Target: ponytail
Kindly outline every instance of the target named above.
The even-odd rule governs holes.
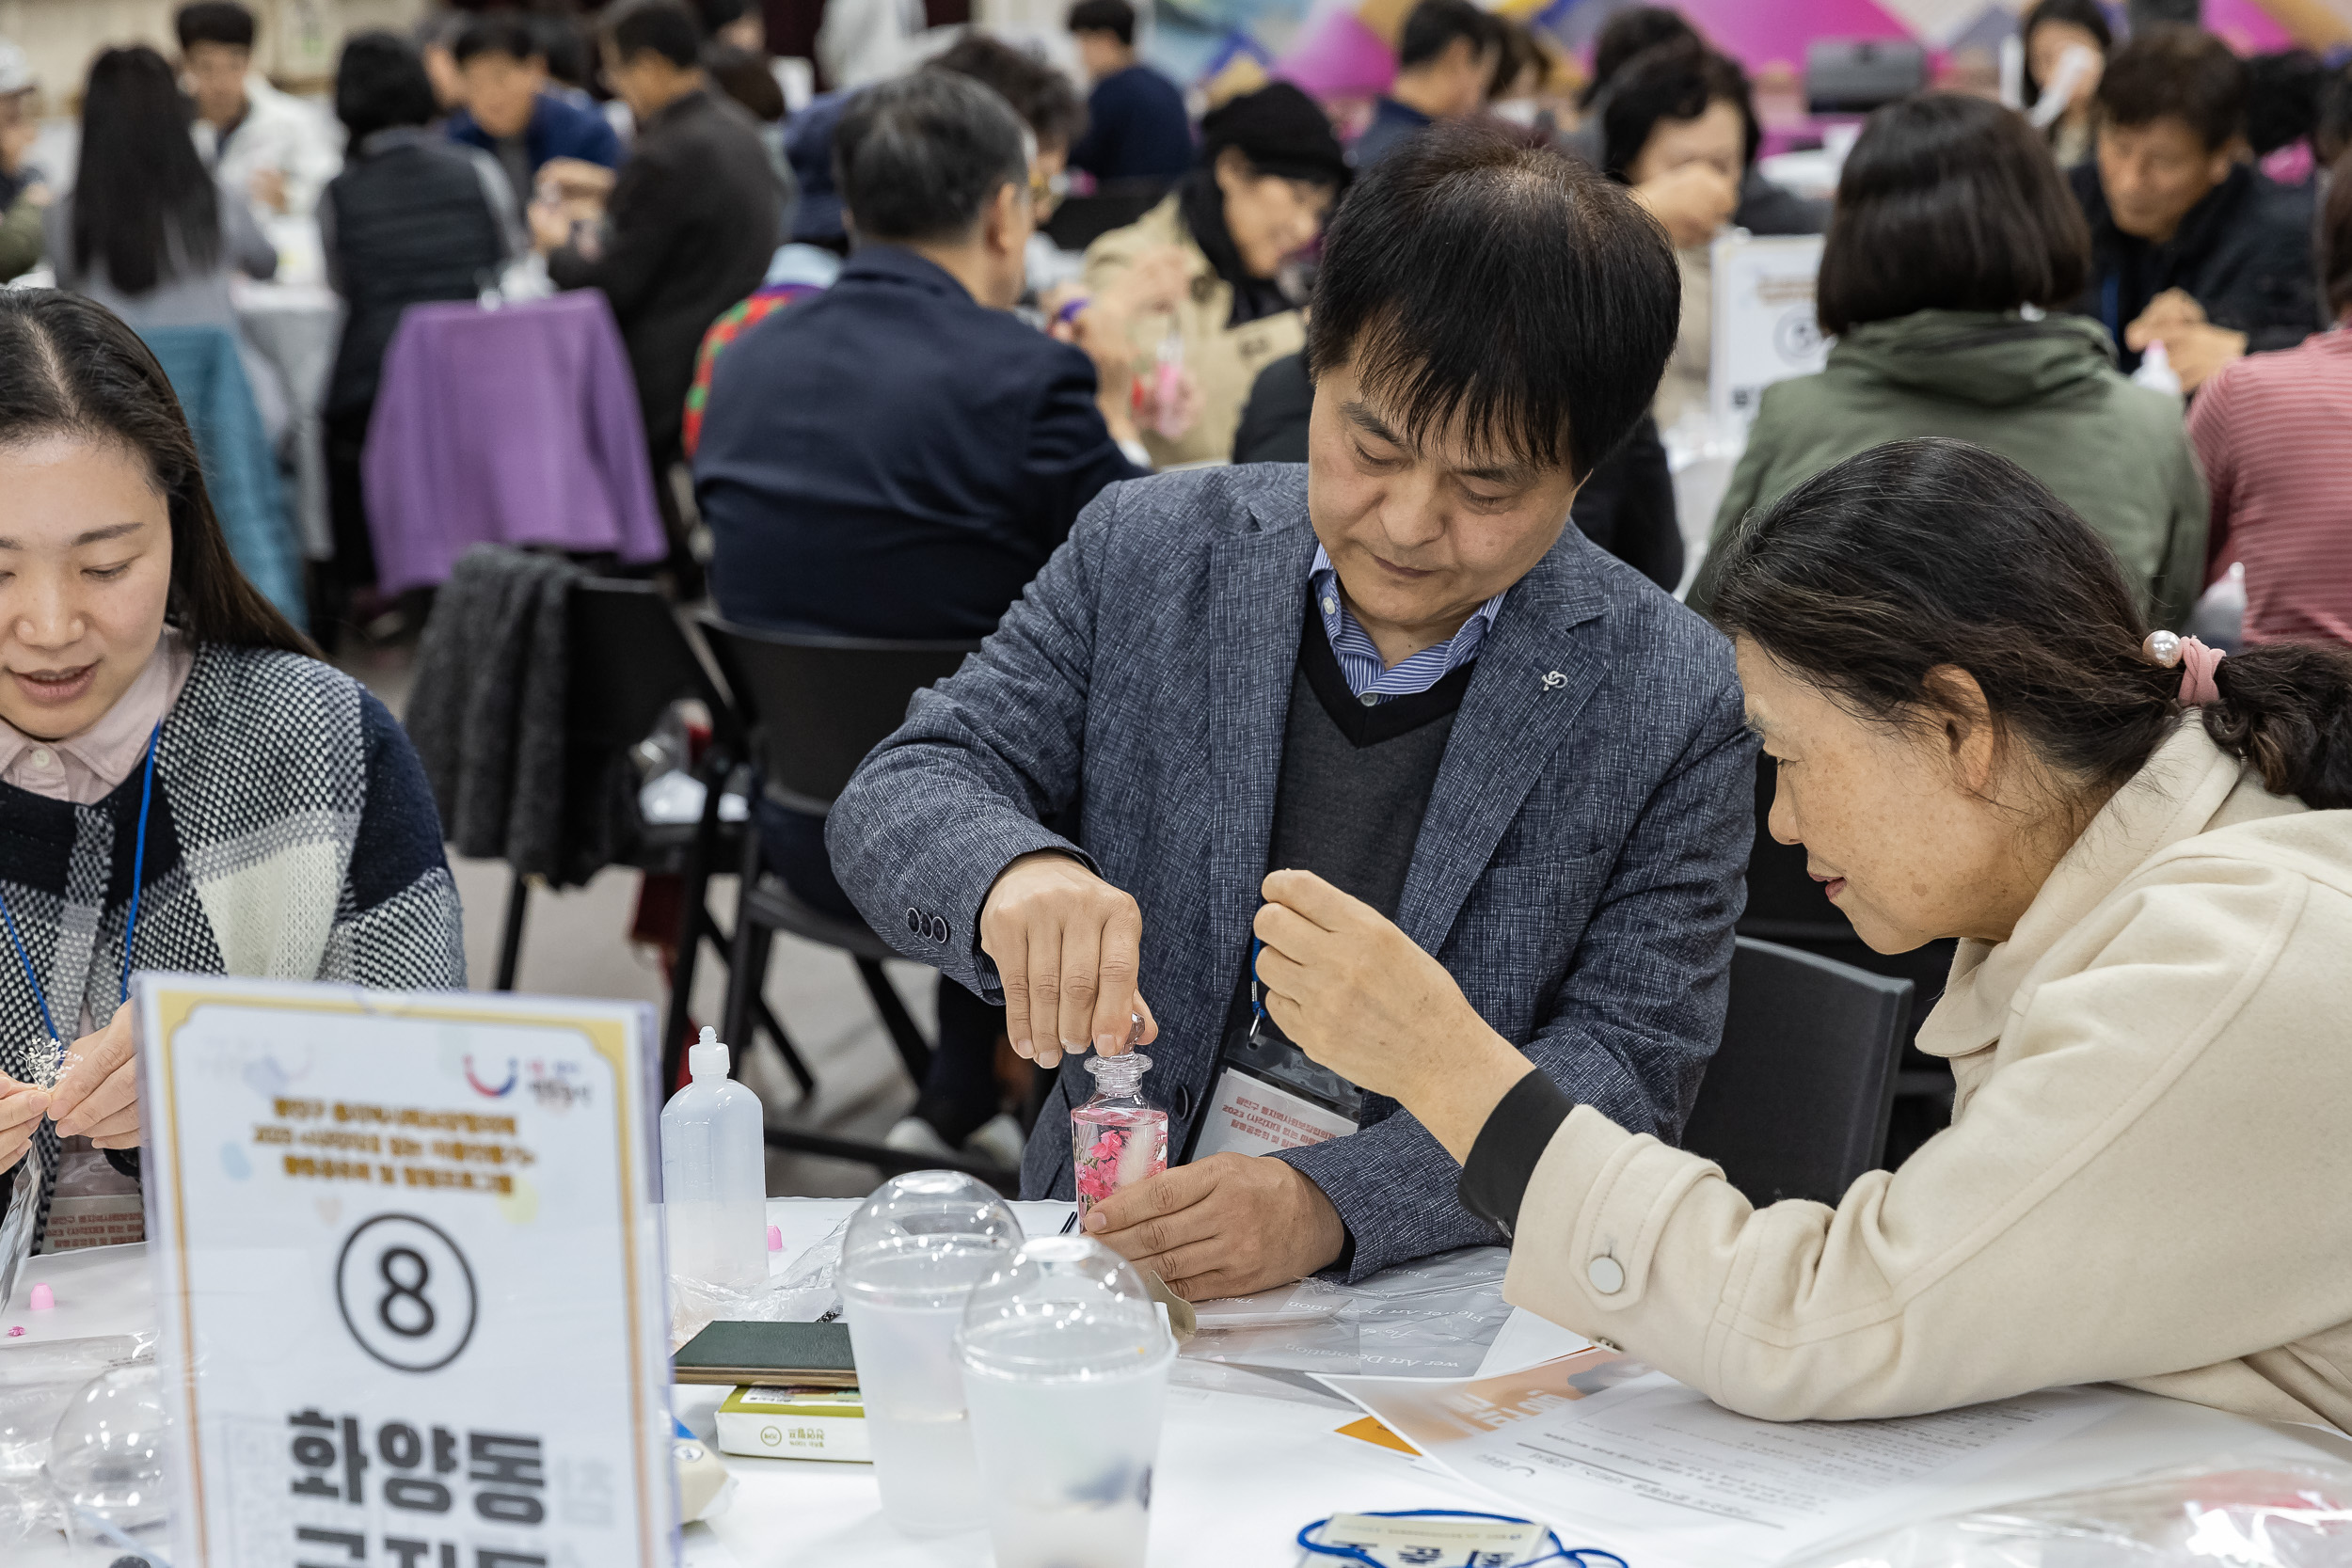
[[[2296,797],[2315,810],[2352,809],[2352,648],[2280,641],[2256,646],[2222,658],[2213,675],[2221,701],[2200,708],[2206,732],[2216,745],[2257,769],[2270,793]]]

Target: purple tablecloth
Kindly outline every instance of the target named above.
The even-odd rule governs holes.
[[[616,554],[627,562],[655,562],[667,553],[630,368],[607,301],[596,289],[489,309],[469,303],[418,305],[407,309],[389,346],[363,456],[363,483],[380,587],[386,594],[440,584],[463,550],[481,541]]]

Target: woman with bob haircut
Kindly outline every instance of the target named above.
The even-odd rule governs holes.
[[[1711,547],[1721,551],[1743,517],[1826,467],[1885,441],[1937,435],[1964,440],[2008,456],[2035,476],[2109,543],[2145,612],[2166,625],[2183,625],[2202,588],[2207,500],[2174,398],[2131,384],[2116,368],[2116,347],[2097,322],[2060,311],[2080,295],[2089,261],[2089,235],[2079,209],[2042,145],[2019,115],[1981,99],[1929,93],[1874,112],[1844,166],[1816,290],[1820,328],[1836,338],[1823,371],[1769,387],[1717,515]],[[1703,570],[1691,602],[1703,610],[1711,599],[1713,571]]]
[[[1895,1170],[1865,1173],[1834,1207],[1794,1199],[1756,1210],[1708,1160],[1627,1132],[1537,1071],[1477,1015],[1445,969],[1376,912],[1302,871],[1271,874],[1255,925],[1268,1012],[1313,1060],[1401,1104],[1461,1163],[1461,1201],[1514,1239],[1507,1298],[1664,1370],[1732,1409],[1772,1419],[1899,1417],[2056,1386],[2110,1381],[2254,1417],[2352,1429],[2352,1204],[2344,1203],[2344,1106],[2352,1101],[2352,1020],[2343,1004],[2352,891],[2352,649],[2279,642],[2225,657],[2147,624],[2109,549],[2053,492],[2004,457],[1950,440],[1887,443],[1811,478],[1747,525],[1725,549],[1714,618],[1734,640],[1748,720],[1779,769],[1772,832],[1803,847],[1828,897],[1882,953],[1960,938],[1948,986],[1917,1040],[1951,1061],[1959,1083],[1953,1122]]]
[[[0,292],[0,904],[9,941],[0,955],[0,1171],[15,1166],[30,1146],[44,1171],[58,1168],[60,1137],[118,1152],[119,1170],[134,1175],[141,1123],[125,998],[133,969],[319,980],[378,988],[462,988],[460,911],[428,786],[404,732],[373,697],[331,667],[237,572],[210,503],[190,430],[159,363],[124,323],[90,300],[56,291]]]

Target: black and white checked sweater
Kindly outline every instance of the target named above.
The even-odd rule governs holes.
[[[375,697],[332,667],[290,652],[199,643],[189,679],[161,728],[133,967],[140,970],[330,981],[389,989],[462,988],[465,982],[459,900],[444,857],[436,806],[405,734]],[[100,1026],[112,1017],[119,993],[142,780],[137,770],[97,804],[63,802],[0,783],[0,888],[69,1044],[84,1018]],[[0,946],[0,1069],[20,1081],[37,1081],[47,1041],[40,1008],[14,951]],[[55,1169],[55,1132],[45,1122],[36,1147],[45,1167]]]

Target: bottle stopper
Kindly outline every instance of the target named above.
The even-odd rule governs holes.
[[[766,1231],[767,1250],[772,1253],[779,1252],[783,1249],[783,1242],[780,1227],[774,1225],[769,1225]]]
[[[31,1285],[28,1301],[29,1309],[36,1312],[51,1310],[56,1306],[53,1289],[47,1282],[37,1282]]]

